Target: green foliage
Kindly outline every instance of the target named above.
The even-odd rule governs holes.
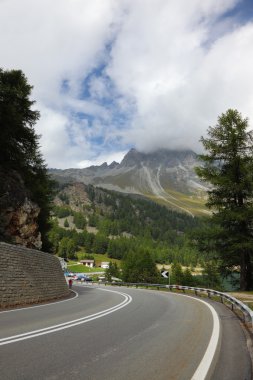
[[[156,283],[160,278],[155,263],[152,259],[150,253],[142,250],[136,254],[133,252],[129,252],[126,256],[123,263],[123,270],[122,275],[123,281],[128,282]]]
[[[77,247],[74,242],[73,239],[67,237],[63,237],[60,242],[59,245],[58,255],[61,257],[62,257],[70,259],[76,259],[76,255],[75,253],[77,249]]]
[[[184,285],[184,275],[181,264],[177,263],[175,263],[174,265],[173,263],[171,270],[172,268],[171,277],[172,277],[171,280],[173,284],[182,285]]]
[[[112,281],[112,277],[120,278],[120,273],[119,269],[117,265],[118,264],[114,262],[110,262],[109,264],[109,268],[106,269],[105,274],[106,281]]]
[[[219,270],[219,266],[216,262],[212,261],[209,261],[204,264],[203,278],[204,278],[205,285],[207,288],[214,289],[218,288],[218,290],[221,286],[221,280]]]
[[[53,210],[54,215],[58,217],[59,218],[64,218],[70,215],[71,215],[71,209],[68,207],[59,206],[55,206],[54,205]]]
[[[64,227],[67,228],[69,227],[69,223],[67,219],[65,219],[64,223]]]
[[[38,218],[39,229],[42,237],[43,249],[48,249],[47,233],[50,227],[49,220],[52,199],[53,185],[47,174],[47,170],[39,149],[39,137],[35,132],[34,127],[39,117],[39,111],[33,110],[34,102],[30,98],[32,87],[28,84],[27,79],[21,70],[4,71],[0,68],[0,122],[1,128],[0,151],[0,166],[8,175],[8,171],[17,171],[21,176],[27,189],[31,192],[31,200],[38,204],[40,211]]]
[[[107,237],[101,234],[98,234],[94,236],[93,245],[93,252],[103,254],[105,254],[107,251],[109,240]]]
[[[84,216],[81,212],[74,212],[73,215],[73,221],[76,227],[76,228],[80,229],[84,229],[84,228],[86,225],[86,220]]]
[[[229,267],[240,266],[240,284],[241,290],[247,290],[252,286],[251,280],[253,245],[253,132],[248,130],[248,120],[242,118],[241,114],[236,110],[229,109],[226,113],[221,115],[218,119],[218,124],[214,127],[208,128],[208,138],[200,138],[207,153],[200,156],[204,166],[197,168],[197,173],[203,180],[208,181],[212,184],[212,188],[208,193],[208,199],[207,206],[214,210],[212,218],[212,223],[206,231],[209,239],[203,235],[201,242],[202,246],[206,251],[205,243],[212,246],[212,251],[220,254],[223,270],[225,270]]]
[[[200,259],[198,249],[194,246],[190,245],[188,235],[189,231],[202,223],[196,218],[193,218],[185,214],[174,212],[145,199],[137,199],[106,190],[94,188],[90,185],[85,188],[93,202],[91,206],[82,208],[82,212],[78,212],[87,220],[89,220],[88,224],[96,227],[99,230],[97,235],[89,233],[85,230],[81,233],[76,233],[74,238],[78,246],[83,248],[87,253],[99,253],[106,254],[111,258],[123,260],[130,252],[134,252],[138,256],[140,251],[150,252],[153,261],[161,263],[179,262],[184,265],[196,264]],[[70,210],[68,205],[63,207]]]
[[[89,217],[89,226],[93,227],[97,227],[98,223],[98,216],[94,214],[91,214]]]

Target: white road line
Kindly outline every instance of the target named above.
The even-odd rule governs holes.
[[[202,303],[209,308],[212,314],[213,320],[213,329],[211,337],[208,346],[202,359],[194,374],[191,379],[192,380],[205,380],[208,374],[214,359],[217,348],[218,348],[220,335],[220,321],[217,313],[215,309],[208,303],[202,300],[186,295],[178,294],[174,293],[173,295],[178,296],[191,298],[191,299]]]
[[[70,321],[56,325],[51,326],[41,329],[32,331],[25,333],[4,338],[0,339],[0,346],[28,339],[47,334],[54,333],[54,332],[69,328],[97,319],[112,313],[126,306],[132,302],[132,297],[127,294],[120,292],[111,290],[99,289],[97,290],[112,292],[120,295],[124,297],[124,301],[115,306],[97,313],[81,318]]]
[[[214,308],[208,303],[202,300],[196,299],[197,301],[201,302],[207,306],[210,310],[212,314],[213,320],[213,328],[212,335],[205,353],[200,363],[191,380],[202,380],[206,379],[207,376],[215,356],[216,351],[219,343],[220,329],[220,323],[218,315]]]
[[[17,308],[9,310],[4,311],[0,311],[0,314],[5,313],[17,312],[19,311],[28,310],[32,308],[38,308],[47,306],[51,306],[60,303],[71,301],[75,299],[79,296],[77,292],[73,290],[70,290],[75,293],[75,296],[71,298],[62,300],[61,301],[57,301],[55,302],[52,300],[47,303],[39,305],[23,307],[21,308]]]

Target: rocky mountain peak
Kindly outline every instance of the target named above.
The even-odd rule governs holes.
[[[199,179],[196,174],[194,168],[199,165],[197,154],[190,150],[174,150],[162,149],[148,153],[140,152],[133,148],[125,156],[120,164],[114,162],[108,166],[106,163],[99,166],[76,170],[71,169],[51,171],[55,179],[61,181],[65,177],[67,182],[71,178],[76,181],[125,193],[138,194],[144,195],[164,204],[169,207],[176,208],[189,213],[193,215],[195,208],[199,211],[204,205],[204,198],[207,188]],[[184,201],[185,197],[190,200]]]

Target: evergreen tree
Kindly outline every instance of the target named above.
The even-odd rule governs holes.
[[[221,282],[217,263],[213,261],[209,261],[204,264],[203,278],[204,282],[204,286],[208,288],[214,289],[218,288],[218,290],[221,286]]]
[[[248,131],[248,119],[243,119],[240,113],[236,110],[229,109],[226,113],[222,114],[218,119],[218,124],[214,127],[209,127],[207,138],[202,137],[201,141],[207,153],[200,155],[200,159],[203,161],[204,165],[196,170],[200,178],[211,183],[212,187],[208,192],[208,199],[207,206],[214,211],[212,215],[212,221],[217,227],[209,232],[209,238],[213,241],[212,245],[216,252],[220,254],[223,264],[223,268],[236,266],[240,266],[240,286],[241,290],[247,290],[252,287],[251,278],[251,263],[253,251],[253,135],[252,131]]]
[[[159,274],[156,267],[155,262],[152,260],[151,255],[143,250],[140,250],[137,254],[132,251],[127,254],[123,263],[123,272],[122,277],[125,282],[135,282],[152,283],[156,283],[158,280]]]
[[[184,285],[184,275],[181,264],[177,263],[176,263],[172,265],[172,283],[179,285]]]
[[[112,277],[114,277],[119,278],[120,276],[119,267],[118,269],[117,263],[113,262],[110,262],[109,264],[109,268],[106,269],[105,273],[105,277],[107,281],[112,281]]]
[[[67,228],[69,227],[69,224],[68,219],[65,219],[64,222],[64,227]]]
[[[24,74],[19,70],[4,71],[0,68],[0,124],[1,128],[0,151],[0,168],[7,176],[9,171],[15,171],[19,173],[31,195],[31,200],[38,204],[40,211],[38,218],[39,229],[42,236],[43,249],[48,249],[47,232],[49,229],[49,215],[51,206],[52,190],[52,183],[49,179],[45,165],[39,149],[39,137],[35,132],[34,127],[39,117],[39,112],[33,109],[34,101],[30,100],[32,86],[29,85]]]

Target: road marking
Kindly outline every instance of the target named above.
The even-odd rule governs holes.
[[[0,339],[0,346],[24,340],[33,338],[39,336],[52,333],[86,323],[91,321],[105,316],[121,309],[127,305],[132,302],[132,298],[130,295],[120,292],[112,290],[104,289],[99,289],[97,290],[110,292],[118,294],[124,297],[123,301],[117,305],[110,308],[94,314],[67,322],[32,331],[25,333],[12,336]]]
[[[209,308],[212,314],[213,320],[213,329],[211,337],[208,345],[204,355],[200,363],[191,379],[192,380],[205,380],[211,367],[216,351],[218,347],[220,334],[220,323],[218,315],[215,309],[208,303],[202,300],[186,295],[178,294],[174,293],[173,295],[191,298],[191,299],[202,303]]]
[[[207,376],[212,364],[219,343],[220,329],[220,323],[218,315],[214,308],[208,303],[202,300],[196,299],[192,297],[194,299],[206,305],[210,310],[212,314],[213,320],[213,328],[212,335],[205,353],[200,363],[191,380],[202,380],[206,379]]]
[[[54,305],[60,303],[71,301],[75,299],[79,296],[77,292],[73,290],[70,290],[75,293],[75,296],[71,298],[59,301],[54,302],[52,299],[51,302],[40,305],[30,306],[25,307],[21,308],[11,309],[13,310],[0,311],[0,314],[5,313],[18,312],[16,311],[28,310],[32,308],[36,308],[48,306]]]

